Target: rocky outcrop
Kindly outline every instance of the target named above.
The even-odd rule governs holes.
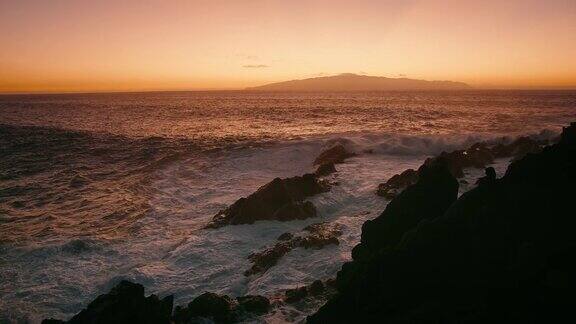
[[[321,166],[322,165],[336,164],[344,162],[348,158],[355,156],[356,154],[349,152],[342,144],[338,144],[322,152],[315,160],[313,164]]]
[[[379,185],[377,191],[377,195],[384,197],[388,199],[392,199],[407,187],[416,183],[418,179],[418,172],[412,169],[408,169],[400,174],[395,175],[385,182]]]
[[[303,286],[291,289],[285,291],[284,301],[290,304],[297,303],[308,298],[325,298],[329,297],[335,293],[334,281],[331,279],[324,282],[320,280],[316,280],[308,286]]]
[[[400,323],[533,323],[574,322],[576,318],[573,308],[573,292],[576,287],[575,273],[576,239],[573,232],[576,227],[576,219],[570,211],[574,210],[573,187],[576,180],[576,122],[564,130],[560,142],[512,163],[503,178],[494,180],[492,172],[488,171],[483,184],[464,194],[439,216],[429,216],[440,211],[416,210],[409,205],[425,204],[429,195],[434,195],[439,187],[432,184],[419,195],[410,195],[416,185],[409,187],[390,203],[419,214],[420,221],[412,227],[393,224],[363,228],[362,244],[368,252],[357,254],[353,261],[344,265],[338,275],[337,281],[338,293],[315,314],[308,318],[308,323],[346,323],[369,322]],[[394,239],[387,238],[391,226],[405,232],[395,234]],[[366,244],[367,234],[378,244]],[[385,212],[379,219],[390,214]]]
[[[219,212],[206,227],[209,228],[218,228],[226,225],[251,224],[260,220],[271,220],[286,221],[298,219],[304,219],[316,216],[316,210],[312,203],[303,201],[306,198],[329,190],[329,185],[319,180],[312,174],[304,174],[306,175],[283,179],[277,178],[257,190],[256,192],[245,198],[241,198],[229,207]]]
[[[175,324],[196,323],[203,323],[207,321],[211,321],[215,323],[234,323],[239,321],[250,315],[262,315],[269,311],[271,306],[269,300],[263,296],[253,295],[244,296],[233,299],[226,295],[220,295],[209,292],[205,292],[193,300],[185,307],[177,306],[174,312],[173,320]]]
[[[285,233],[280,236],[277,243],[273,246],[262,251],[251,254],[248,258],[253,264],[251,268],[245,271],[244,275],[248,276],[264,272],[273,266],[277,264],[278,260],[293,249],[298,247],[302,247],[307,249],[312,248],[318,249],[331,244],[339,245],[338,238],[342,233],[338,225],[324,222],[310,225],[304,228],[303,232],[296,236],[289,233]]]
[[[501,158],[512,157],[515,161],[529,153],[536,153],[540,151],[544,145],[549,142],[546,140],[538,140],[528,137],[520,137],[509,143],[500,143],[496,144],[487,142],[482,142],[476,143],[465,150],[457,150],[450,152],[443,152],[439,155],[425,160],[424,165],[429,164],[444,164],[455,178],[464,178],[464,169],[473,168],[483,169],[488,165],[493,163],[495,158]],[[394,198],[398,193],[417,181],[417,174],[413,169],[408,169],[400,174],[396,174],[384,183],[379,184],[377,191],[377,195],[390,199]],[[466,183],[465,179],[460,181]]]
[[[445,164],[434,161],[420,167],[418,171],[418,181],[403,191],[394,199],[388,205],[382,214],[375,219],[366,221],[362,227],[361,243],[353,249],[352,255],[355,260],[368,257],[382,249],[397,244],[401,239],[405,232],[413,228],[423,220],[432,220],[442,215],[446,210],[457,198],[459,184]]]
[[[173,302],[173,296],[168,296],[160,300],[156,295],[144,296],[144,288],[142,285],[133,283],[128,281],[122,281],[108,293],[99,296],[93,301],[86,308],[66,322],[52,319],[44,320],[42,324],[59,323],[84,324],[144,323],[157,324],[165,323],[169,324],[172,312]]]
[[[326,164],[321,164],[317,169],[315,172],[315,175],[318,176],[326,176],[336,172],[337,171],[335,167],[334,163],[328,163]]]

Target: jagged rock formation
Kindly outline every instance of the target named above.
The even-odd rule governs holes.
[[[277,178],[269,183],[259,188],[257,191],[245,198],[241,198],[227,208],[219,212],[206,227],[209,228],[218,228],[227,225],[246,224],[250,224],[260,220],[271,220],[286,221],[298,219],[304,219],[316,216],[316,210],[312,203],[304,201],[305,198],[330,190],[328,184],[318,180],[315,175],[311,174],[304,174],[306,175],[283,179]]]
[[[549,142],[545,140],[538,140],[528,137],[520,137],[515,140],[507,144],[503,143],[493,144],[486,142],[475,143],[465,150],[457,150],[450,152],[443,152],[436,157],[426,159],[424,164],[439,163],[445,165],[454,177],[459,178],[464,177],[464,170],[468,168],[477,168],[482,169],[493,163],[496,158],[512,157],[515,160],[519,159],[529,153],[537,153]],[[396,174],[384,183],[379,185],[376,193],[380,196],[391,199],[411,184],[416,183],[418,176],[414,170],[408,169],[400,174]]]
[[[307,249],[312,248],[318,249],[331,244],[339,244],[338,238],[342,233],[338,225],[324,222],[310,225],[303,229],[307,233],[296,236],[290,233],[285,233],[280,236],[277,243],[274,246],[252,254],[248,257],[253,263],[252,267],[243,274],[247,276],[265,272],[279,261],[278,260],[293,249],[298,247],[302,247]]]
[[[398,194],[407,187],[416,183],[418,179],[418,172],[412,169],[408,169],[400,174],[396,174],[384,183],[379,185],[377,191],[377,195],[390,199],[394,198]]]
[[[59,324],[64,323],[85,324],[173,324],[203,323],[209,320],[216,323],[234,323],[248,318],[265,314],[270,310],[271,305],[268,299],[262,296],[254,295],[241,296],[234,299],[228,296],[207,292],[202,294],[194,299],[186,307],[177,306],[172,314],[173,302],[173,295],[168,296],[160,300],[155,294],[144,298],[144,289],[142,285],[123,280],[108,293],[99,296],[93,301],[86,308],[66,322],[54,319],[45,319],[41,324]]]
[[[267,313],[270,309],[271,305],[268,299],[262,296],[255,296],[251,295],[239,297],[234,299],[226,295],[220,295],[210,292],[206,292],[197,297],[185,307],[177,306],[174,312],[173,320],[175,324],[198,323],[203,323],[209,320],[215,323],[234,323],[239,321],[250,315],[261,315]]]
[[[160,300],[156,295],[144,296],[144,288],[142,285],[133,283],[128,281],[122,281],[108,293],[99,296],[93,301],[86,308],[66,322],[52,319],[44,320],[43,324],[69,323],[72,324],[110,324],[139,323],[160,324],[164,323],[169,324],[172,312],[173,302],[173,296],[171,295]]]
[[[385,212],[373,224],[363,228],[361,252],[353,255],[354,260],[344,265],[337,277],[338,294],[308,319],[308,323],[349,323],[368,322],[391,323],[543,323],[575,321],[573,292],[576,287],[575,270],[576,245],[573,189],[576,178],[576,122],[564,130],[560,142],[512,163],[503,178],[493,180],[488,170],[489,180],[463,195],[450,206],[440,206],[434,211],[423,209],[417,211],[409,205],[426,203],[428,196],[439,190],[437,186],[431,185],[419,195],[412,194],[414,186],[408,188],[392,201]],[[398,210],[407,208],[419,213],[421,220],[410,228],[383,219],[391,217],[391,207]],[[441,216],[431,217],[436,212]]]
[[[330,279],[325,282],[320,280],[316,280],[308,286],[304,286],[286,290],[285,295],[284,302],[291,304],[299,302],[307,298],[326,298],[332,296],[335,292],[334,282],[335,283],[333,279]]]

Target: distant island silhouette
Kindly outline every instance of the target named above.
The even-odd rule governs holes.
[[[403,78],[393,78],[374,76],[361,75],[350,73],[346,73],[338,75],[295,80],[273,83],[255,87],[246,88],[246,90],[257,91],[377,91],[400,90],[455,90],[472,89],[469,85],[463,82],[445,81],[431,81]]]

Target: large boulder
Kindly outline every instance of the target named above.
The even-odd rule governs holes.
[[[237,297],[236,299],[240,308],[245,312],[262,315],[266,313],[270,310],[271,306],[270,301],[266,298],[262,296],[256,295],[247,295],[245,296]]]
[[[347,150],[343,145],[339,144],[334,146],[333,146],[326,150],[321,153],[315,160],[313,164],[316,165],[321,165],[336,164],[344,162],[348,158],[355,156],[356,154]]]
[[[250,224],[260,220],[272,220],[287,221],[297,219],[304,219],[316,216],[316,210],[311,202],[304,202],[305,198],[330,190],[326,183],[318,180],[313,174],[306,174],[286,179],[276,178],[269,183],[259,188],[256,192],[245,198],[241,198],[229,207],[219,212],[206,227],[209,228],[217,228],[227,225],[246,224]]]
[[[401,323],[537,323],[576,322],[573,293],[576,288],[576,280],[573,275],[576,271],[576,246],[573,189],[576,178],[576,122],[565,130],[559,143],[545,148],[541,153],[527,155],[522,159],[512,163],[503,178],[494,180],[492,171],[488,171],[483,184],[464,194],[440,216],[422,221],[393,244],[372,245],[371,255],[357,259],[345,265],[338,275],[338,293],[315,314],[308,318],[308,323],[345,323],[368,322]],[[412,202],[418,204],[426,200],[417,199]]]
[[[122,281],[108,293],[99,296],[94,300],[86,308],[65,323],[78,324],[104,324],[108,323],[112,324],[116,323],[120,324],[131,323],[169,324],[172,312],[173,300],[173,296],[168,296],[160,300],[156,295],[144,296],[144,286],[127,281]],[[51,319],[49,320],[44,320],[43,323],[58,323],[59,321]]]
[[[217,323],[232,323],[235,319],[235,311],[237,304],[235,300],[225,295],[220,295],[209,292],[205,292],[189,303],[186,308],[178,307],[175,309],[174,316],[174,321],[177,323],[187,323],[192,322],[193,319],[204,318],[209,319]]]

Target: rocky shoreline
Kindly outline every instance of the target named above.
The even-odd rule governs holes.
[[[67,322],[50,319],[42,323],[197,323],[209,319],[217,323],[230,323],[257,318],[274,308],[274,303],[295,303],[307,298],[321,298],[329,300],[317,313],[308,317],[308,323],[388,322],[393,323],[437,322],[446,323],[513,322],[539,322],[562,315],[570,315],[569,292],[576,284],[569,274],[576,269],[568,262],[576,250],[576,241],[570,233],[576,222],[570,211],[572,187],[576,176],[576,122],[564,129],[559,143],[544,147],[545,143],[523,138],[506,145],[476,144],[465,150],[444,153],[428,160],[417,170],[408,170],[380,186],[378,192],[391,201],[381,215],[363,224],[361,241],[352,251],[352,261],[344,264],[336,279],[326,282],[316,281],[309,286],[288,290],[278,302],[262,296],[243,296],[234,298],[207,292],[197,297],[187,305],[174,308],[172,295],[161,299],[154,295],[145,297],[142,285],[122,281],[108,293],[100,296]],[[207,226],[207,230],[235,224],[250,224],[260,220],[284,221],[316,217],[315,206],[305,198],[331,190],[330,185],[323,177],[336,171],[335,165],[356,154],[340,146],[335,146],[323,152],[313,163],[319,167],[314,174],[274,180],[217,214]],[[274,245],[247,257],[254,263],[244,274],[250,276],[265,272],[294,247],[317,248],[338,243],[339,230],[334,224],[316,223],[296,233],[284,233]],[[512,156],[515,160],[500,180],[489,167],[477,187],[458,198],[458,179],[466,167],[484,168],[501,156]]]

